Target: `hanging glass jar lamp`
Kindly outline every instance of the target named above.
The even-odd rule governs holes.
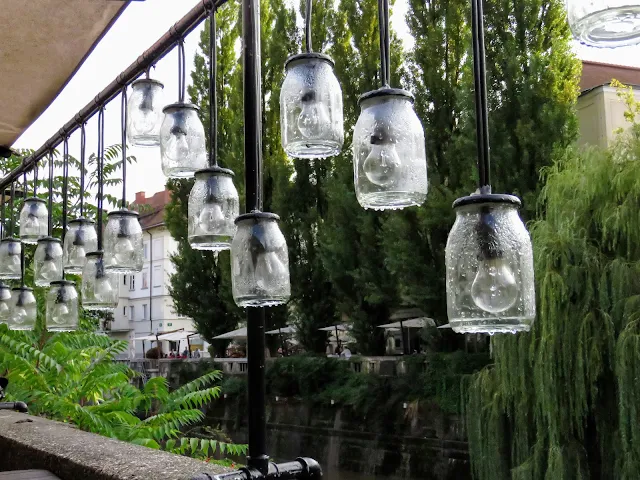
[[[243,307],[263,307],[280,305],[286,303],[290,296],[290,281],[288,251],[285,238],[278,226],[279,217],[273,213],[257,212],[241,215],[235,220],[238,228],[231,247],[232,281],[233,296],[237,305]]]
[[[23,207],[20,214],[20,238],[23,243],[32,244],[36,244],[40,238],[47,236],[48,230],[48,212],[45,200],[33,197],[25,199]]]
[[[454,204],[457,218],[449,236],[446,248],[446,278],[448,315],[451,328],[457,333],[515,333],[529,330],[535,318],[535,292],[532,245],[528,232],[518,214],[519,198],[509,195],[484,194],[459,198]]]
[[[142,270],[144,260],[143,249],[143,233],[138,218],[138,213],[130,210],[119,210],[108,213],[108,221],[104,233],[104,256],[107,269],[113,272],[125,274],[138,272]]]
[[[0,240],[0,279],[7,280],[13,280],[21,278],[21,258],[22,246],[20,240],[13,238],[7,238]]]
[[[64,268],[69,273],[81,275],[86,259],[86,254],[97,250],[97,234],[94,222],[83,218],[78,218],[69,222],[68,228],[64,240]]]
[[[0,323],[7,323],[10,319],[11,310],[12,306],[12,302],[11,287],[1,282],[0,283]]]
[[[185,61],[183,40],[178,43],[179,81],[179,102],[168,105],[163,109],[164,117],[160,131],[161,164],[164,175],[170,178],[191,178],[195,172],[207,167],[207,158],[205,130],[198,116],[199,107],[184,102],[186,84],[185,75]]]
[[[566,0],[567,15],[570,27],[575,38],[582,43],[590,46],[601,47],[616,47],[632,45],[640,43],[640,2],[636,0]]]
[[[118,284],[118,275],[107,270],[102,251],[90,252],[86,254],[86,262],[82,274],[82,284],[81,288],[82,300],[82,305],[84,309],[98,311],[111,311],[116,308],[119,299]]]
[[[12,303],[9,317],[8,326],[11,330],[31,330],[35,327],[37,316],[37,301],[32,289],[24,286],[13,288],[11,292],[12,297],[11,302]]]
[[[127,117],[127,132],[129,143],[135,146],[146,147],[156,147],[160,145],[160,129],[163,118],[162,107],[163,109],[163,90],[164,86],[161,82],[152,79],[148,78],[142,78],[135,81],[131,84],[132,90],[128,100]]]
[[[73,331],[77,329],[78,323],[78,295],[75,286],[75,282],[63,280],[51,282],[51,287],[47,295],[46,304],[46,317],[47,329],[50,331]]]
[[[34,282],[36,286],[48,287],[51,282],[58,281],[63,279],[63,250],[61,240],[53,237],[48,236],[38,240],[38,245],[35,252],[34,259]]]

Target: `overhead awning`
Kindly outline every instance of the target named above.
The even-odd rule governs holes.
[[[148,335],[137,337],[134,338],[135,341],[156,341],[157,339],[155,334],[150,334]]]
[[[162,341],[182,341],[186,340],[189,336],[193,335],[197,332],[187,331],[180,331],[164,334],[158,335],[158,339]]]
[[[242,328],[229,332],[214,337],[214,339],[243,339],[247,337],[247,329],[246,327],[242,327]]]
[[[2,0],[0,7],[0,73],[0,149],[11,146],[16,140],[45,110],[62,90],[107,31],[130,2],[119,0]]]
[[[400,321],[395,322],[378,326],[378,328],[390,329],[411,328],[423,328],[427,326],[436,326],[435,322],[432,318],[424,317],[422,318],[414,318],[406,320]]]
[[[297,331],[295,327],[293,326],[286,326],[281,328],[272,330],[266,332],[266,334],[274,335],[283,334],[295,334]]]
[[[321,328],[318,330],[330,332],[339,331],[348,331],[350,327],[346,324],[338,324],[340,325],[335,325]]]

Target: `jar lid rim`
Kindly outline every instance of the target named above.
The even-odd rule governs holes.
[[[29,197],[24,200],[26,202],[31,202],[46,203],[46,200],[36,197]]]
[[[79,217],[75,219],[69,221],[68,224],[74,223],[85,224],[95,224],[95,222],[86,218],[82,217]]]
[[[163,109],[163,113],[165,113],[169,110],[174,109],[191,109],[197,111],[195,112],[199,111],[199,107],[193,104],[181,102],[177,102],[175,103],[166,105]]]
[[[290,63],[296,61],[301,60],[312,59],[325,61],[333,67],[335,66],[333,59],[328,55],[316,52],[304,52],[306,53],[295,54],[287,58],[285,62],[285,69],[288,68]]]
[[[131,83],[130,85],[133,86],[144,83],[154,84],[159,86],[164,89],[164,84],[161,82],[157,80],[149,78],[139,78]]]
[[[234,223],[237,224],[242,221],[246,220],[255,219],[267,219],[279,221],[280,217],[275,213],[255,211],[240,215],[235,219]]]
[[[17,243],[21,241],[18,238],[14,237],[6,237],[8,238],[1,239],[0,242],[15,242]]]
[[[76,282],[68,280],[58,280],[50,282],[50,285],[62,285],[75,286],[76,284]]]
[[[33,290],[34,289],[29,287],[23,286],[19,286],[21,287],[15,287],[10,290],[15,291],[27,291],[32,292]]]
[[[383,87],[376,90],[370,91],[363,94],[359,97],[358,102],[358,106],[362,102],[369,99],[377,97],[394,96],[404,97],[408,99],[413,103],[414,101],[414,97],[412,93],[406,90],[398,88]]]
[[[140,216],[138,212],[126,209],[120,209],[122,210],[117,210],[109,212],[106,217],[110,217],[112,215],[132,216],[136,217]]]
[[[62,243],[62,240],[58,238],[50,236],[46,236],[37,240],[37,243],[45,242],[49,242]]]
[[[85,256],[86,257],[96,257],[105,255],[103,250],[97,250],[99,251],[90,252],[86,253]]]
[[[230,169],[225,168],[218,166],[213,166],[201,169],[195,171],[194,176],[201,174],[209,173],[214,174],[220,174],[227,175],[232,177],[235,176],[234,172]]]
[[[468,205],[474,205],[487,203],[504,204],[509,204],[517,207],[521,207],[521,201],[517,196],[506,194],[475,194],[456,199],[453,203],[453,209]]]

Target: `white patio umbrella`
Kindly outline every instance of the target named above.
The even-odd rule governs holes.
[[[247,329],[246,327],[242,327],[242,328],[216,336],[214,339],[246,339],[247,335]]]

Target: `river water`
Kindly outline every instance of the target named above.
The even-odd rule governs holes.
[[[391,477],[369,475],[337,470],[332,470],[330,471],[325,471],[323,477],[324,479],[329,480],[391,480]]]

